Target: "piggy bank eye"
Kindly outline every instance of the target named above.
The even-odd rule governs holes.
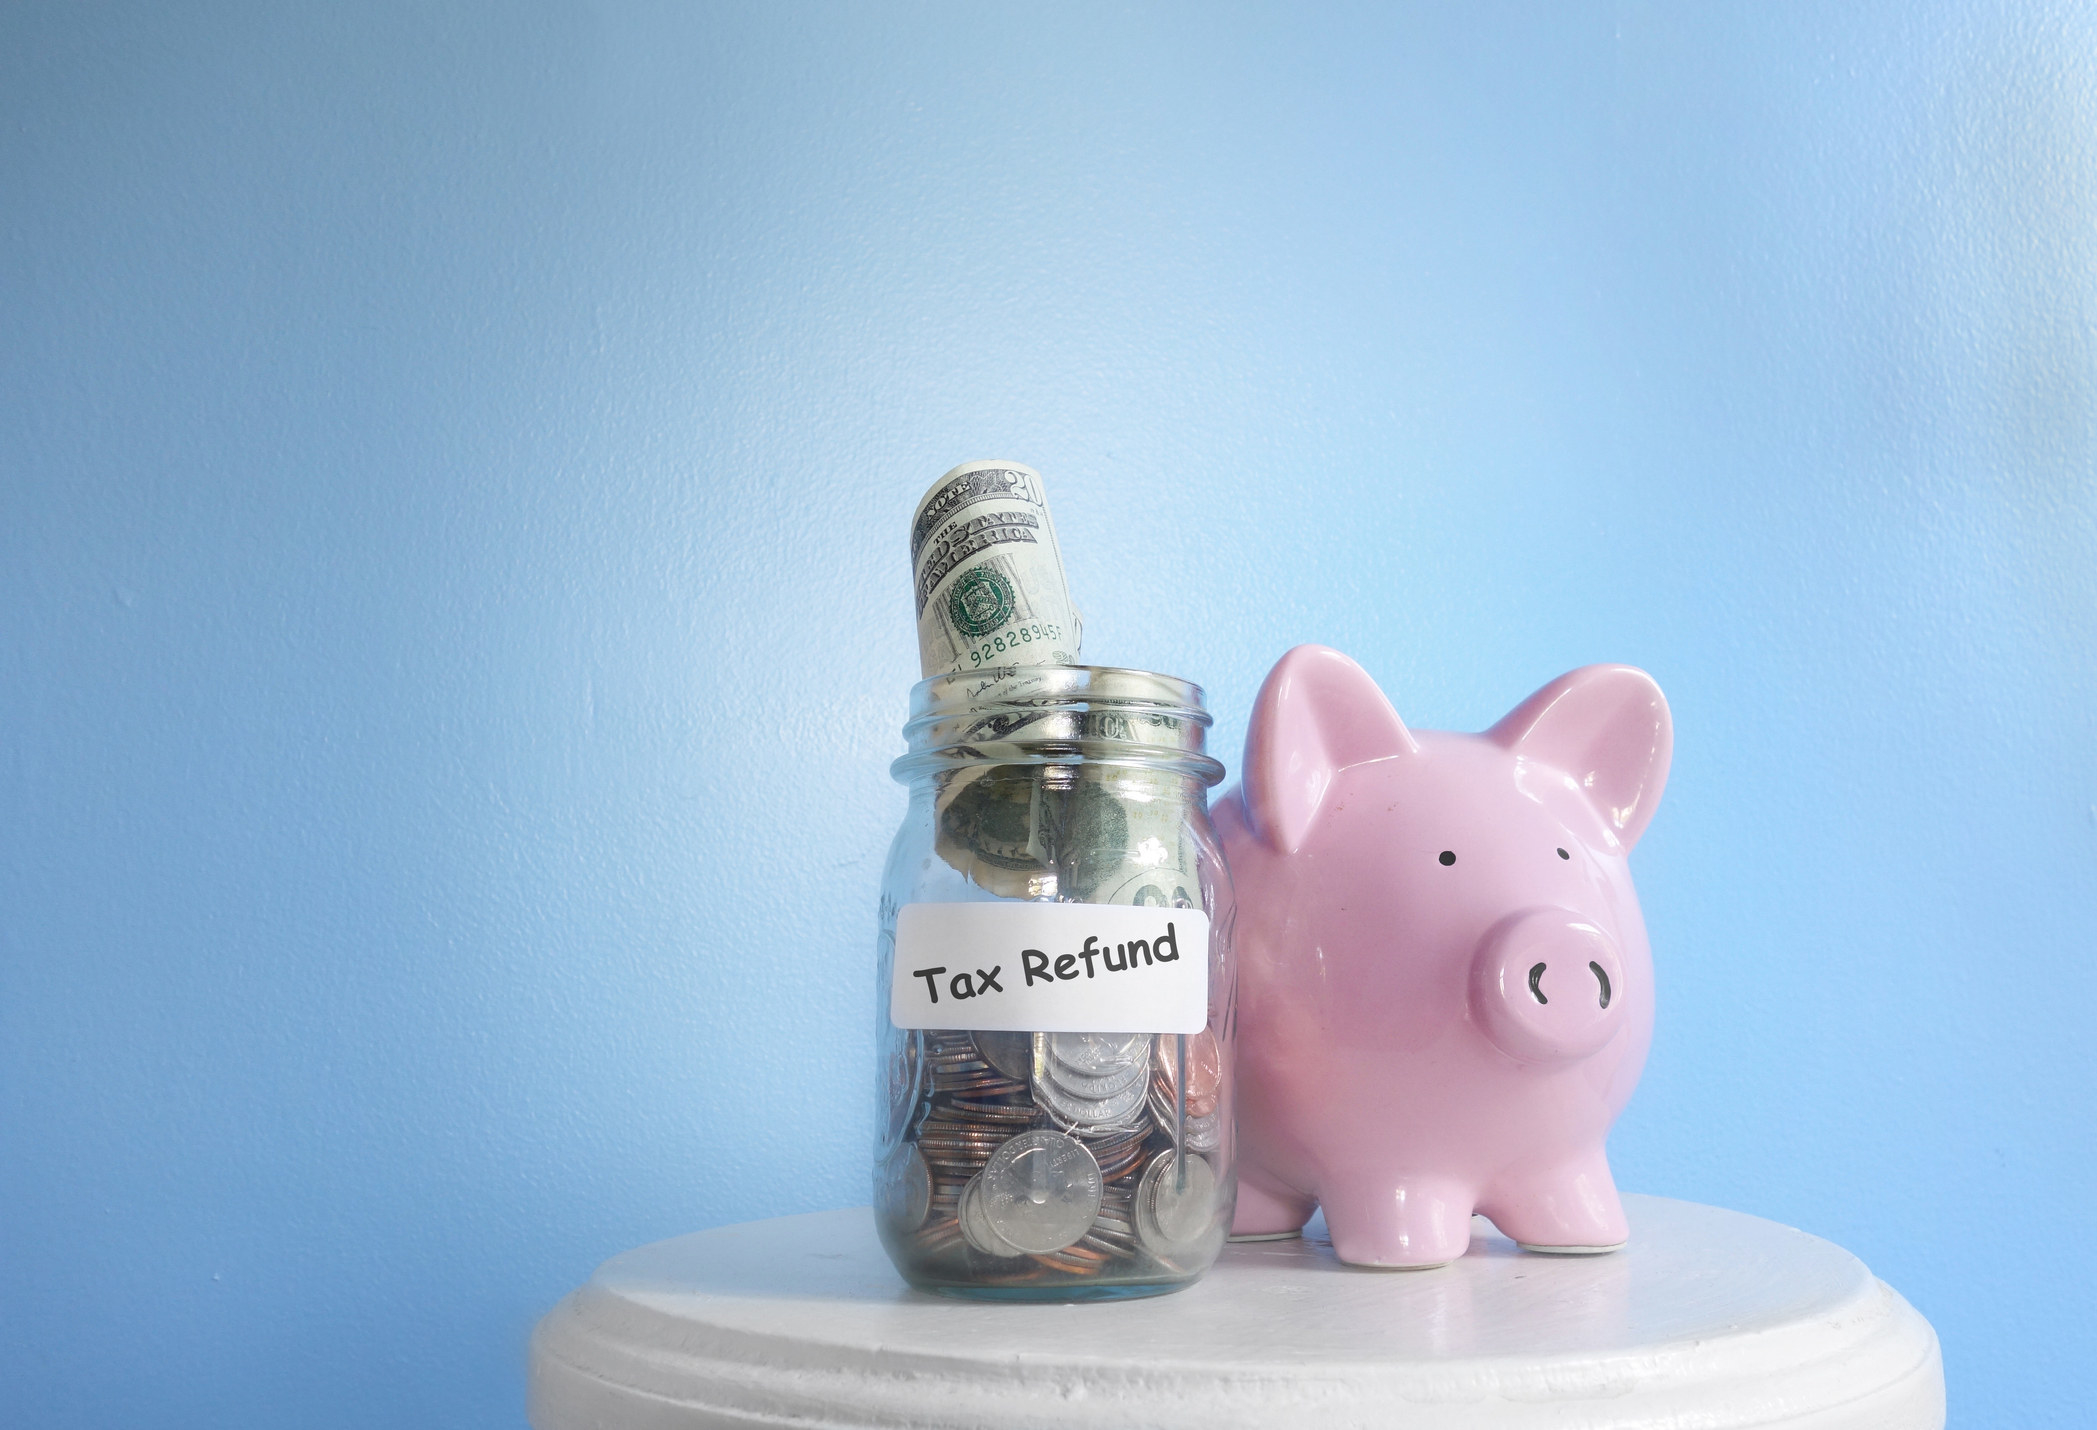
[[[1456,861],[1456,856],[1453,851],[1445,850],[1439,854],[1439,862],[1445,866],[1452,866]]]
[[[1568,852],[1565,848],[1561,847],[1556,850],[1559,857],[1563,860],[1569,860],[1570,856]]]

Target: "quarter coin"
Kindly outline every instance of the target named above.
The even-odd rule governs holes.
[[[998,1240],[1030,1253],[1051,1253],[1072,1245],[1084,1235],[1099,1211],[1104,1183],[1097,1160],[1081,1142],[1057,1131],[1037,1130],[1013,1137],[993,1154],[982,1173],[978,1197],[982,1216]]]
[[[1147,1033],[1053,1033],[1048,1035],[1050,1054],[1056,1061],[1081,1074],[1100,1076],[1118,1073],[1132,1063],[1140,1063],[1149,1056],[1151,1034]]]
[[[1216,1184],[1213,1171],[1205,1158],[1166,1151],[1158,1154],[1144,1173],[1135,1195],[1135,1224],[1138,1236],[1149,1250],[1167,1256],[1183,1252],[1212,1229],[1216,1207]]]
[[[1033,1067],[1034,1034],[1024,1032],[994,1031],[977,1031],[970,1035],[983,1060],[1004,1077],[1023,1083],[1031,1078]]]
[[[1045,1067],[1045,1074],[1060,1088],[1075,1095],[1090,1098],[1104,1098],[1122,1092],[1130,1085],[1146,1076],[1147,1068],[1143,1062],[1135,1062],[1118,1071],[1095,1075],[1072,1069],[1051,1059]]]
[[[1013,1258],[1025,1254],[1004,1241],[984,1216],[981,1195],[982,1178],[980,1172],[966,1183],[959,1198],[957,1219],[964,1238],[975,1249],[987,1255]]]
[[[1045,1078],[1035,1081],[1034,1092],[1036,1101],[1065,1123],[1087,1128],[1096,1128],[1122,1125],[1145,1105],[1148,1084],[1140,1078],[1120,1092],[1105,1098],[1087,1098],[1067,1091]]]

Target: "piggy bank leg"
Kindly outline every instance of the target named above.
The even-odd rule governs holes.
[[[1316,1206],[1315,1202],[1293,1191],[1282,1188],[1261,1176],[1256,1169],[1240,1165],[1236,1210],[1231,1232],[1232,1238],[1251,1239],[1282,1238],[1298,1234]]]
[[[1481,1209],[1502,1232],[1525,1250],[1563,1254],[1589,1254],[1618,1250],[1628,1239],[1628,1225],[1604,1155],[1599,1149],[1571,1163],[1539,1173],[1516,1173],[1503,1180],[1482,1202]]]
[[[1320,1198],[1336,1255],[1347,1264],[1398,1269],[1424,1269],[1446,1264],[1461,1257],[1469,1247],[1472,1188],[1451,1179],[1412,1177],[1401,1180],[1365,1180],[1348,1182],[1322,1192]]]

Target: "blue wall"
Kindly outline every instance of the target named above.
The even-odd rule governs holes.
[[[874,884],[903,797],[886,777],[914,664],[903,525],[921,486],[958,459],[1011,455],[1047,473],[1093,660],[1170,669],[1208,684],[1233,761],[1258,679],[1287,645],[1320,639],[1361,658],[1416,726],[1477,728],[1571,665],[1623,659],[1655,672],[1679,721],[1674,782],[1636,861],[1664,986],[1655,1057],[1612,1146],[1625,1185],[1775,1216],[1852,1246],[1940,1327],[1960,1425],[2071,1424],[2092,1400],[2097,803],[2097,18],[2084,6],[1972,1],[1686,6],[1289,7],[7,6],[0,14],[0,1327],[3,1418],[36,1426],[516,1425],[529,1325],[608,1253],[683,1230],[864,1198]]]

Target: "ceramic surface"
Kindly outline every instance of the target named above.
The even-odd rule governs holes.
[[[1668,704],[1649,675],[1627,666],[1588,666],[1551,681],[1482,735],[1409,730],[1367,673],[1339,651],[1308,645],[1285,654],[1264,683],[1247,736],[1243,785],[1217,804],[1215,820],[1238,886],[1241,971],[1239,1045],[1240,1188],[1235,1233],[1253,1236],[1295,1231],[1322,1205],[1338,1256],[1356,1265],[1439,1266],[1464,1254],[1475,1210],[1529,1249],[1570,1252],[1610,1250],[1629,1235],[1602,1143],[1638,1081],[1654,1017],[1653,966],[1627,859],[1659,804],[1673,747]]]

